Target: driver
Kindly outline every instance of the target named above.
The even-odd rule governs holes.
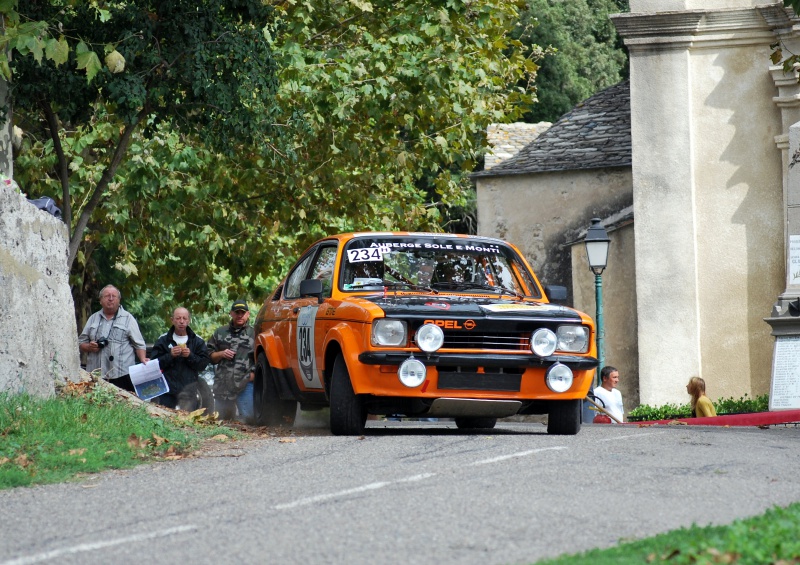
[[[372,261],[357,263],[353,266],[352,275],[352,279],[367,278],[374,278],[383,279],[384,273],[384,265],[382,261]]]
[[[425,260],[420,263],[419,267],[419,271],[417,277],[417,284],[423,286],[430,286],[434,270],[435,262],[426,260]]]
[[[352,264],[350,276],[346,278],[346,283],[350,289],[357,289],[361,288],[368,289],[373,289],[376,287],[382,287],[384,275],[384,265],[383,261],[366,261]]]

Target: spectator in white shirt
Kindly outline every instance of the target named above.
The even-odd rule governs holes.
[[[619,380],[619,372],[615,367],[609,366],[604,366],[601,371],[601,386],[594,388],[593,393],[601,402],[606,411],[613,416],[612,422],[617,423],[614,418],[620,422],[624,422],[624,412],[622,396],[617,387]]]

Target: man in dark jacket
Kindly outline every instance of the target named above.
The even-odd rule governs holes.
[[[169,386],[169,392],[156,398],[157,403],[172,408],[177,406],[178,395],[184,387],[193,383],[197,383],[199,373],[209,364],[209,357],[204,340],[195,334],[189,326],[190,314],[186,308],[179,307],[174,310],[172,318],[172,326],[168,332],[160,336],[153,348],[151,358],[157,359]]]

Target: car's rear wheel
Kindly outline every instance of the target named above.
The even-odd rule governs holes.
[[[340,353],[334,361],[331,378],[330,391],[330,422],[331,432],[335,435],[360,435],[364,433],[367,415],[366,408],[361,398],[355,394],[343,356]]]
[[[551,401],[550,404],[547,428],[548,434],[559,435],[574,435],[579,432],[581,425],[581,400],[567,400],[563,401]]]
[[[485,417],[458,417],[454,419],[457,428],[462,429],[478,428],[485,429],[489,429],[494,428],[497,422],[497,418]]]
[[[265,355],[262,351],[258,356],[256,367],[253,391],[254,397],[254,418],[257,425],[272,426],[293,426],[297,409],[297,402],[293,400],[283,400],[279,396],[273,373]]]
[[[198,391],[200,395],[200,407],[206,409],[206,414],[211,414],[214,410],[214,399],[213,392],[210,386],[203,378],[199,378],[197,382],[198,387]]]

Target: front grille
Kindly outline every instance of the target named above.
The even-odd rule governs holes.
[[[530,333],[522,334],[518,332],[497,332],[489,334],[480,334],[464,331],[444,331],[444,344],[442,348],[453,349],[480,350],[488,350],[530,351]]]

